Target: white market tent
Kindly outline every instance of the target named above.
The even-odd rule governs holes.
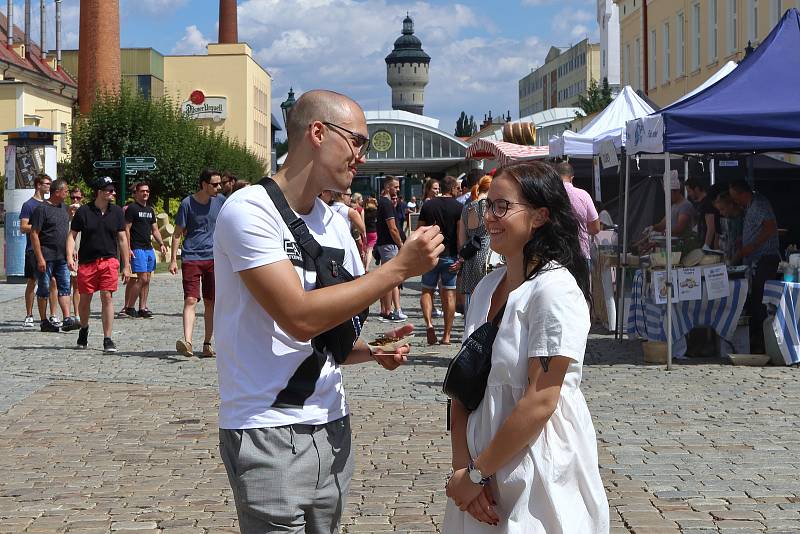
[[[606,140],[611,140],[618,151],[625,146],[626,136],[625,122],[649,115],[654,112],[653,108],[640,97],[636,93],[630,86],[625,86],[613,101],[586,126],[577,133],[567,130],[560,136],[551,138],[549,144],[551,157],[567,156],[577,158],[592,158],[600,153],[600,143]]]

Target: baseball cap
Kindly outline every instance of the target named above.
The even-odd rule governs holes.
[[[97,191],[97,190],[101,190],[110,187],[115,187],[113,180],[107,176],[97,178],[93,184],[93,189]]]
[[[670,186],[671,190],[681,190],[681,183],[679,177],[678,170],[671,170],[670,177]]]

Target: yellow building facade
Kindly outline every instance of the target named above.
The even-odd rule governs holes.
[[[208,55],[174,56],[164,56],[163,70],[164,74],[164,94],[182,106],[184,112],[200,121],[211,130],[223,130],[230,138],[238,140],[264,162],[265,169],[270,169],[271,135],[271,76],[253,59],[251,47],[243,43],[229,44],[208,44]]]
[[[643,91],[659,106],[666,106],[699,86],[729,61],[741,61],[749,42],[754,48],[768,35],[787,9],[800,6],[800,0],[614,0],[619,8],[621,52],[621,83]]]
[[[599,43],[590,43],[587,38],[570,48],[551,47],[544,64],[519,80],[519,116],[522,117],[556,107],[576,107],[581,95],[585,96],[591,80],[595,80],[599,85],[601,68]]]

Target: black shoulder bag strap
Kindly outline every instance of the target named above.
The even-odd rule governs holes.
[[[322,252],[322,248],[310,232],[304,221],[296,216],[286,200],[285,196],[280,188],[274,180],[270,177],[266,177],[258,183],[264,187],[284,221],[287,225],[299,246],[303,249],[304,255],[312,262],[321,256]]]

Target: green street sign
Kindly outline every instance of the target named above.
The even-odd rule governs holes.
[[[95,161],[92,166],[97,169],[105,169],[118,168],[122,165],[119,160],[104,160],[100,161]]]
[[[154,164],[150,164],[147,163],[143,164],[126,164],[126,169],[152,170],[156,169],[156,165]]]
[[[133,166],[145,164],[154,165],[157,161],[155,157],[125,157],[125,162],[126,166]]]

